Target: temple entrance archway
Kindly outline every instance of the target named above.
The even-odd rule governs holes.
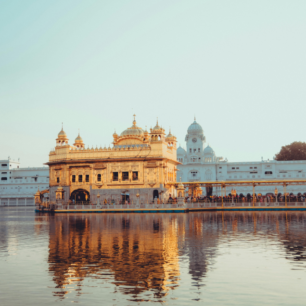
[[[76,202],[83,202],[88,201],[90,200],[90,196],[89,192],[83,189],[77,189],[77,190],[72,191],[70,199],[73,201],[74,200]]]

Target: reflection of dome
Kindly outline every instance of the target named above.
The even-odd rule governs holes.
[[[204,152],[203,150],[204,154],[214,154],[214,152],[212,148],[208,145],[204,150]]]
[[[186,152],[180,145],[179,148],[177,150],[177,154],[184,155],[186,154]]]
[[[134,118],[133,125],[133,126],[129,128],[128,128],[122,132],[120,136],[141,136],[145,133],[144,132],[141,128],[136,126],[136,122]]]
[[[203,130],[201,126],[195,121],[189,126],[187,133],[188,132],[190,134],[203,134]]]

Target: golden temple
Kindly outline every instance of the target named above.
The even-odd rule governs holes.
[[[166,135],[165,131],[157,122],[155,127],[151,128],[149,132],[137,126],[134,114],[133,124],[119,135],[114,133],[112,147],[86,149],[83,140],[79,133],[73,145],[69,145],[68,137],[62,128],[56,140],[56,148],[49,153],[49,173],[50,201],[61,199],[74,202],[85,201],[97,202],[97,195],[102,203],[106,200],[116,203],[128,200],[135,203],[137,195],[142,203],[151,202],[154,198],[167,199],[171,195],[176,195],[175,187],[170,183],[176,182],[176,174],[178,162],[176,156],[176,137],[170,133]]]

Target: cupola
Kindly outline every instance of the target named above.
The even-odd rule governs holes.
[[[63,125],[62,128],[60,132],[59,131],[58,136],[56,140],[56,144],[59,145],[63,145],[68,144],[68,139],[66,134],[63,129]]]
[[[83,141],[81,137],[80,136],[80,132],[75,140],[74,146],[78,148],[84,148],[85,146]]]
[[[158,123],[158,118],[157,121],[156,126],[152,129],[151,127],[150,131],[151,137],[151,141],[165,141],[165,130],[161,127],[160,127]]]

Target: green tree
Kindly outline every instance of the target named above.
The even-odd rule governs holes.
[[[294,142],[289,145],[283,146],[282,147],[280,151],[280,152],[275,155],[274,159],[279,161],[302,160],[306,160],[306,143],[304,142]]]

